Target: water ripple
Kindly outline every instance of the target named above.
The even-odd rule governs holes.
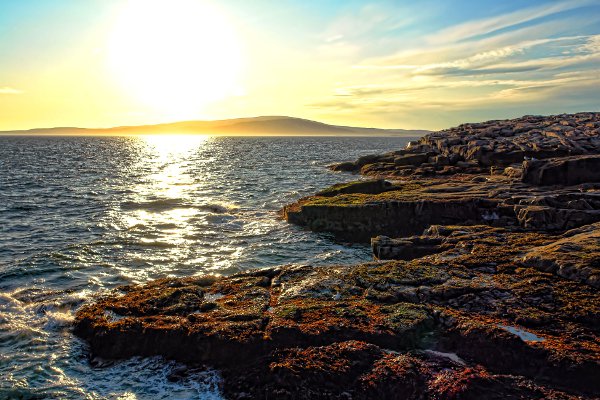
[[[71,321],[80,304],[123,284],[142,283],[151,279],[211,273],[229,274],[251,268],[288,263],[337,264],[368,260],[371,254],[366,246],[347,246],[334,242],[330,236],[307,231],[276,219],[280,207],[325,186],[356,177],[327,171],[326,164],[403,146],[407,139],[379,138],[232,138],[148,136],[144,137],[0,137],[0,332],[0,398],[144,399],[181,398],[219,399],[218,373],[210,370],[187,371],[180,365],[157,358],[127,360],[95,368],[102,362],[89,363],[85,345],[71,334]]]

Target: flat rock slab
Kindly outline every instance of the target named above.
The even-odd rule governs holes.
[[[534,248],[528,251],[523,258],[523,264],[546,271],[555,273],[560,276],[586,283],[596,288],[600,288],[600,224],[594,224],[566,232],[562,237],[548,245]]]
[[[523,165],[523,173],[522,178],[523,182],[530,183],[535,185],[546,186],[556,185],[567,186],[591,182],[600,182],[600,155],[586,155],[584,156],[575,156],[571,157],[555,158],[547,160],[537,160],[525,161]]]
[[[545,272],[550,272],[564,278],[587,284],[596,288],[600,288],[600,222],[571,230],[559,235],[547,233],[535,236],[545,238],[543,242],[548,244],[541,246],[533,245],[536,241],[532,242],[533,247],[528,247],[526,243],[520,243],[517,254],[525,254],[513,260],[518,264],[539,269]],[[488,244],[501,238],[506,241],[508,237],[530,237],[534,236],[523,232],[513,232],[500,228],[495,228],[487,226],[442,226],[434,225],[427,229],[423,235],[394,239],[384,236],[379,236],[372,239],[371,244],[374,258],[380,260],[412,260],[427,255],[443,253],[446,258],[463,255],[455,246],[472,246],[483,241]],[[515,252],[505,251],[509,254]]]
[[[451,398],[455,390],[476,393],[487,390],[507,396],[511,393],[528,393],[534,398],[572,398],[600,393],[600,349],[599,340],[600,305],[596,289],[516,262],[531,246],[546,247],[556,238],[541,234],[509,232],[499,228],[475,227],[461,231],[455,227],[436,227],[438,233],[451,233],[454,242],[438,253],[408,261],[377,262],[358,265],[326,267],[292,266],[259,270],[227,277],[200,277],[154,281],[146,285],[126,287],[78,310],[74,331],[90,343],[92,353],[101,357],[118,358],[139,355],[159,355],[188,362],[209,364],[223,369],[225,391],[230,398],[256,397],[260,392],[292,398],[392,398],[393,393],[402,393],[405,398]],[[466,382],[450,390],[445,383],[455,381]]]
[[[470,225],[485,224],[498,227],[518,227],[534,231],[563,231],[600,221],[600,186],[587,184],[561,187],[539,187],[523,183],[519,180],[501,175],[471,175],[459,174],[450,176],[421,178],[397,182],[380,193],[339,193],[332,196],[315,195],[304,198],[283,208],[282,215],[287,221],[313,230],[330,232],[345,240],[367,242],[373,237],[380,235],[395,237],[420,234],[431,225]]]

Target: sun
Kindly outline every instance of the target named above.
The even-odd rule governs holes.
[[[232,24],[217,8],[202,0],[129,0],[122,6],[109,39],[107,57],[110,69],[119,83],[127,93],[160,113],[174,117],[197,116],[206,105],[240,93],[241,89],[239,81],[242,68],[242,58],[241,48]]]

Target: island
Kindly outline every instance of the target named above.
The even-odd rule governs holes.
[[[102,128],[58,127],[50,128],[40,128],[25,130],[0,131],[0,135],[87,135],[91,136],[132,135],[181,135],[242,136],[377,136],[410,137],[421,136],[430,132],[425,130],[387,129],[333,125],[301,118],[285,116],[261,116],[259,117],[239,118],[216,120],[183,121],[150,125],[125,126]]]
[[[140,286],[125,286],[78,309],[73,332],[90,343],[90,357],[117,358],[158,355],[192,364],[205,364],[222,370],[224,397],[234,399],[269,398],[310,399],[592,399],[600,395],[600,141],[600,112],[567,115],[525,116],[519,119],[467,124],[428,134],[400,149],[330,166],[336,172],[362,174],[362,180],[336,185],[282,208],[281,215],[289,222],[316,231],[330,232],[344,241],[371,242],[374,261],[361,264],[330,266],[292,265],[253,270],[226,277],[207,276],[156,280]]]

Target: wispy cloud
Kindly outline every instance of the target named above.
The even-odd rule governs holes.
[[[7,95],[14,95],[23,93],[22,91],[14,88],[8,87],[0,87],[0,95],[6,94]]]
[[[540,96],[545,96],[568,93],[576,93],[578,89],[594,87],[599,81],[599,76],[591,74],[583,74],[576,76],[567,76],[545,81],[487,81],[481,83],[481,87],[489,86],[499,88],[487,94],[451,97],[419,96],[411,97],[410,92],[417,89],[404,90],[392,87],[379,89],[378,91],[368,92],[357,91],[351,98],[343,98],[311,104],[316,108],[330,108],[342,112],[354,113],[358,109],[363,112],[378,113],[404,112],[409,113],[417,113],[429,110],[457,111],[474,110],[501,104],[503,106],[514,105],[525,102],[538,100]],[[425,90],[472,88],[477,88],[478,84],[473,85],[473,82],[464,81],[421,88]],[[383,93],[387,96],[373,96],[372,93]]]
[[[365,69],[382,69],[406,71],[413,75],[483,75],[533,71],[545,68],[557,68],[597,59],[600,55],[600,35],[590,35],[586,36],[572,36],[524,41],[474,54],[464,58],[428,64],[398,64],[394,65],[382,64],[358,65],[354,68]],[[525,55],[536,47],[541,48],[546,54],[535,58],[531,57],[521,61],[503,62],[503,60],[516,56]],[[552,51],[552,47],[558,47],[560,52]]]
[[[551,5],[531,7],[488,18],[463,22],[424,36],[419,43],[403,46],[401,50],[375,57],[365,57],[354,65],[355,77],[350,85],[338,85],[333,91],[330,98],[314,102],[312,106],[350,115],[359,109],[363,112],[384,115],[389,114],[401,118],[433,110],[440,112],[501,109],[521,105],[524,113],[541,105],[564,107],[577,103],[572,93],[585,92],[587,102],[600,107],[600,94],[589,90],[600,85],[600,13],[561,13],[594,4],[588,0],[558,1]],[[576,28],[585,25],[596,28],[582,30]]]
[[[545,17],[569,10],[582,7],[593,3],[592,0],[570,0],[559,2],[553,5],[545,4],[536,7],[532,7],[501,15],[492,17],[463,23],[447,28],[428,36],[427,41],[432,44],[450,43],[473,38],[513,27]]]
[[[369,3],[358,8],[338,15],[320,36],[321,44],[317,47],[320,55],[332,58],[352,58],[359,57],[362,52],[378,52],[388,47],[390,43],[394,41],[398,31],[414,23],[417,18],[415,13],[404,5],[396,4],[392,13],[388,5],[373,2]]]
[[[368,36],[372,39],[372,34],[377,32],[379,33],[392,32],[413,22],[414,20],[410,13],[396,10],[392,14],[387,7],[375,3],[371,3],[361,7],[357,12],[343,14],[330,25],[323,36],[326,42],[332,42],[353,39]]]

